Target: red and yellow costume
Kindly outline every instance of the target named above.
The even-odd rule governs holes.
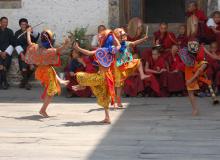
[[[52,48],[48,49],[40,48],[38,44],[34,44],[34,43],[27,48],[26,61],[28,61],[28,63],[35,64],[37,65],[37,68],[35,72],[35,78],[41,82],[45,89],[43,95],[42,94],[42,99],[44,99],[46,95],[50,96],[54,96],[56,94],[60,94],[61,90],[61,88],[56,77],[56,73],[53,67],[54,66],[59,66],[60,64],[60,54],[58,53],[56,53],[56,49]],[[54,56],[54,59],[53,57],[49,60],[50,59],[45,59],[45,56],[49,56],[48,58],[52,56]],[[37,55],[38,53],[38,58],[32,59]],[[51,64],[54,63],[54,65]]]
[[[196,56],[195,61],[193,66],[187,66],[186,64],[185,69],[185,79],[186,81],[191,79],[193,76],[203,64],[208,64],[208,62],[206,60],[205,55],[205,51],[204,46],[201,46],[200,45],[199,50]],[[190,84],[186,86],[188,91],[198,90],[200,89],[199,85],[199,81],[200,82],[207,84],[208,86],[211,85],[211,81],[207,79],[206,72],[206,70],[201,73],[200,74],[198,78]]]
[[[94,73],[78,72],[76,75],[77,81],[80,86],[89,86],[91,89],[93,93],[97,98],[97,102],[98,104],[108,110],[110,102],[111,102],[111,104],[114,104],[115,91],[114,88],[114,78],[112,73],[112,69],[114,60],[114,52],[115,54],[114,48],[112,48],[113,44],[113,40],[114,40],[112,35],[113,33],[109,30],[105,30],[100,36],[100,43],[102,47],[97,50],[95,56],[95,60],[99,66],[99,70],[98,73]]]

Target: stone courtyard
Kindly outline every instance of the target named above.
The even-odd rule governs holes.
[[[21,90],[16,88],[12,88],[7,91],[0,90],[0,160],[78,160],[137,160],[146,159],[169,160],[220,160],[220,106],[212,107],[210,98],[198,99],[199,102],[201,115],[194,118],[190,116],[191,112],[190,105],[186,97],[180,98],[128,98],[124,99],[125,109],[115,111],[111,109],[111,114],[113,123],[110,125],[101,125],[99,122],[104,116],[102,109],[97,106],[95,102],[95,98],[74,98],[68,99],[63,96],[55,97],[53,102],[48,111],[51,117],[47,119],[44,119],[38,115],[38,111],[41,106],[39,99],[40,93],[43,91],[38,87],[34,87],[32,91]]]

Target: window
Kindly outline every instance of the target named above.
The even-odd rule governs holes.
[[[143,18],[146,23],[157,23],[164,22],[171,23],[184,22],[185,18],[185,0],[145,0],[143,6],[144,4],[143,14]]]
[[[21,8],[21,0],[0,0],[0,9],[12,9]]]

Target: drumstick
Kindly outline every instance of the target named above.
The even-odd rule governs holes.
[[[148,25],[146,25],[146,34],[148,37],[148,32],[149,30]]]
[[[43,24],[45,22],[42,22],[32,27],[33,28],[35,28]],[[28,32],[26,31],[24,32],[23,33],[19,35],[17,39],[18,39],[22,36]]]

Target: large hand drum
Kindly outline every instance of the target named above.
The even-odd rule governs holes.
[[[30,46],[27,49],[27,51],[25,55],[25,61],[27,64],[42,65],[58,65],[60,61],[60,56],[57,54],[55,49],[46,49],[38,48],[40,47],[36,44],[34,44]]]
[[[185,65],[189,67],[193,67],[195,63],[195,58],[191,55],[189,53],[187,48],[186,47],[181,49],[180,49],[179,53],[178,53],[180,58]]]
[[[129,21],[127,31],[129,38],[134,39],[139,38],[143,35],[141,34],[144,34],[144,26],[143,22],[140,18],[136,17],[134,18],[133,18]]]

